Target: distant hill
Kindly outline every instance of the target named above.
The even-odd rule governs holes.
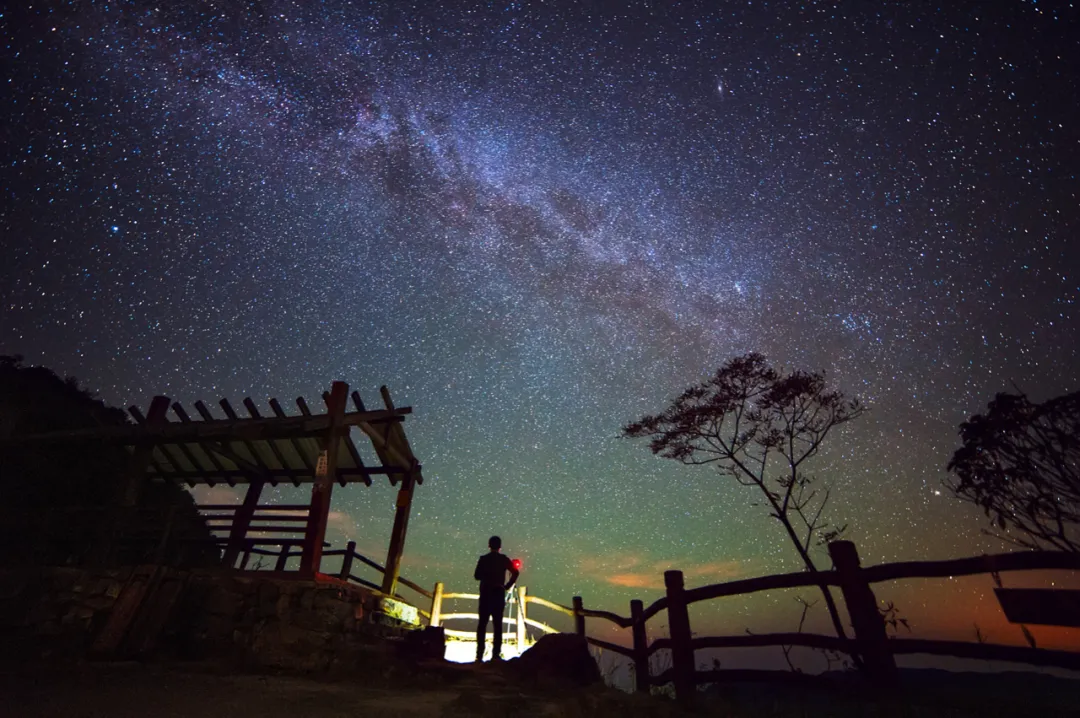
[[[129,455],[123,447],[95,442],[33,443],[18,445],[19,435],[86,428],[129,424],[125,411],[105,404],[71,378],[63,379],[46,367],[25,366],[18,356],[0,356],[0,437],[16,440],[0,447],[0,565],[76,565],[84,562],[104,531],[115,529],[105,509],[118,503],[122,494]],[[193,538],[210,538],[210,533],[190,494],[176,485],[146,481],[139,501],[142,507],[162,509],[157,518],[147,514],[147,529],[140,542],[124,544],[111,560],[121,565],[150,560],[162,532],[164,510],[175,506],[173,529]],[[197,548],[188,552],[187,562],[203,565],[217,562],[217,551]]]

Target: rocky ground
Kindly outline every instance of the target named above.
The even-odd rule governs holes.
[[[240,718],[338,718],[381,715],[405,718],[468,716],[573,717],[674,715],[674,706],[662,699],[628,695],[602,686],[585,687],[525,685],[506,669],[448,665],[409,676],[392,676],[375,681],[342,677],[332,681],[281,675],[218,675],[208,666],[172,666],[129,663],[84,663],[72,665],[10,668],[0,675],[0,716],[34,718]]]
[[[587,718],[683,715],[672,702],[662,697],[634,696],[598,685],[585,687],[525,680],[512,664],[501,666],[426,665],[408,675],[382,675],[378,678],[340,676],[333,680],[283,675],[221,674],[212,666],[188,664],[82,663],[63,665],[28,665],[0,670],[0,716],[15,718],[271,718],[442,717]],[[732,717],[885,716],[891,718],[1029,716],[1080,716],[1075,689],[1044,676],[989,680],[999,691],[984,692],[987,676],[919,677],[920,687],[910,693],[909,706],[885,709],[842,693],[823,691],[791,693],[789,688],[758,684],[703,693],[699,715]]]

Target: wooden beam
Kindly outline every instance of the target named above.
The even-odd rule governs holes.
[[[281,451],[276,441],[269,440],[265,442],[271,450],[275,458],[283,469],[289,469],[289,463]],[[247,397],[242,401],[251,418],[258,419],[262,418],[258,408],[250,397]],[[300,481],[294,477],[293,480],[294,486],[300,486]]]
[[[1047,569],[1080,569],[1080,553],[1052,551],[1019,551],[1007,553],[938,561],[918,561],[883,564],[862,569],[864,579],[869,583],[916,577],[922,578],[962,576],[1005,571]]]
[[[344,420],[348,393],[348,386],[345,382],[335,381],[332,386],[328,417],[330,421],[327,427],[323,447],[323,454],[316,468],[316,477],[312,487],[311,510],[304,538],[304,547],[300,570],[302,576],[313,577],[319,571],[324,540],[327,526],[333,483],[336,477],[337,459],[340,440],[345,428]],[[298,402],[303,410],[304,406],[301,398]]]
[[[314,464],[311,457],[309,457],[296,437],[288,437],[291,443],[301,461],[314,478]],[[279,418],[286,418],[287,416],[276,398],[270,398],[269,403],[274,414]]]
[[[215,485],[211,477],[220,476],[224,479],[230,479],[232,485],[248,483],[253,472],[238,469],[217,471],[174,471],[163,469],[159,472],[156,468],[148,474],[150,478],[160,478],[166,480],[181,480],[191,483],[207,483]],[[367,483],[363,477],[371,475],[398,474],[403,471],[396,467],[388,469],[384,467],[366,467],[362,469],[345,467],[338,470],[338,481]],[[269,469],[264,476],[293,481],[296,485],[314,480],[314,472],[303,469]],[[260,476],[255,480],[266,480]]]
[[[515,632],[516,641],[519,652],[523,650],[526,640],[526,622],[527,590],[525,586],[516,586],[517,600],[517,610]],[[442,589],[442,583],[437,583],[437,588],[440,594]],[[434,616],[434,607],[431,614]]]
[[[429,617],[429,626],[437,628],[440,624],[442,616],[442,607],[444,590],[444,586],[443,582],[436,582],[433,593],[432,602]]]
[[[392,530],[381,590],[385,594],[393,596],[396,591],[400,570],[411,507],[414,484],[413,475],[410,473],[405,475],[398,492],[394,522]]]
[[[828,552],[838,575],[844,600],[855,634],[855,643],[862,662],[862,667],[881,695],[886,695],[897,689],[899,680],[895,659],[889,647],[891,642],[888,637],[885,622],[879,610],[877,599],[863,574],[855,544],[849,541],[833,541],[828,544]]]
[[[260,481],[253,481],[249,485],[243,502],[233,514],[233,519],[229,531],[229,540],[223,558],[223,562],[226,567],[232,568],[246,544],[248,529],[260,498],[264,483]]]
[[[630,605],[631,611],[633,646],[633,657],[635,680],[635,691],[643,693],[650,693],[649,681],[650,677],[649,652],[646,623],[643,617],[644,608],[641,599],[633,599]]]
[[[242,441],[252,458],[252,463],[259,468],[260,477],[264,477],[270,482],[272,486],[277,486],[277,482],[272,475],[267,472],[269,468],[258,453],[252,441],[246,439]],[[226,397],[219,400],[219,404],[229,419],[234,421],[239,419],[237,414]]]
[[[347,431],[343,437],[343,442],[349,456],[357,467],[364,467],[363,461],[351,439]],[[329,411],[330,396],[328,392],[323,392],[323,399]],[[370,486],[372,483],[369,476],[365,475],[367,485]],[[342,482],[343,488],[346,483]]]
[[[670,570],[663,573],[668,601],[668,615],[672,662],[673,680],[677,702],[684,707],[693,707],[696,693],[694,651],[691,641],[692,635],[684,592],[684,581],[683,572],[676,570]]]
[[[576,634],[582,637],[586,637],[586,628],[583,601],[582,596],[574,596],[572,600],[575,629]]]
[[[195,442],[208,458],[215,471],[221,475],[231,486],[235,486],[235,482],[229,480],[225,473],[224,467],[218,460],[214,453],[202,442]],[[173,412],[180,418],[181,423],[186,424],[192,423],[191,419],[182,405],[175,401],[172,405]],[[206,481],[212,487],[214,484],[208,477]],[[200,464],[196,463],[197,470],[203,468]]]
[[[265,481],[270,480],[261,467],[239,455],[226,445],[215,441],[204,441],[205,445],[209,450],[234,463],[241,469],[251,473],[253,477]],[[208,409],[203,402],[197,401],[193,404],[206,423],[214,420]],[[236,484],[230,482],[231,487]]]
[[[145,442],[137,445],[130,458],[127,473],[127,479],[122,502],[123,506],[132,507],[137,505],[141,491],[142,480],[147,464],[151,461],[154,447],[152,443]],[[166,415],[170,402],[169,398],[164,396],[155,396],[152,400],[143,426],[156,429],[163,426],[167,421]]]
[[[111,443],[134,444],[146,442],[157,443],[197,442],[201,440],[216,440],[237,441],[245,439],[256,440],[305,436],[316,437],[325,435],[331,424],[329,415],[292,416],[257,419],[217,420],[180,424],[111,426],[22,435],[16,434],[0,439],[0,444],[15,444],[93,440]],[[379,410],[361,413],[353,412],[344,414],[342,426],[356,426],[362,424],[377,425],[402,421],[412,411],[408,406],[391,411]]]
[[[130,406],[127,412],[135,419],[138,424],[146,424],[146,417],[137,406]],[[156,459],[152,450],[148,462],[149,466],[160,474],[165,472],[162,466]],[[165,454],[166,459],[170,461],[172,465],[177,466],[177,464],[171,455]]]
[[[339,572],[339,578],[347,581],[351,573],[352,564],[355,556],[356,541],[349,541],[343,555],[342,565]]]
[[[387,435],[377,429],[372,422],[363,422],[356,424],[370,439],[380,461],[385,465],[395,465],[412,472],[417,483],[423,484],[423,479],[419,464],[406,445],[407,453],[402,453],[398,446],[387,441]],[[358,393],[354,392],[352,397],[354,405],[359,411],[364,407]],[[388,407],[388,411],[395,412],[401,410]],[[391,485],[396,484],[391,474]],[[391,402],[390,407],[394,407]]]

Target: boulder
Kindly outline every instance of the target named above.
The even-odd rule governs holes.
[[[445,629],[441,627],[429,627],[423,629],[406,632],[400,651],[403,657],[412,661],[442,661],[445,653]]]
[[[587,641],[582,637],[575,634],[560,633],[543,636],[530,648],[518,658],[510,662],[521,677],[545,683],[553,682],[578,686],[587,686],[603,682],[601,673],[589,650]]]

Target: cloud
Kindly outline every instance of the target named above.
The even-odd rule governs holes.
[[[337,510],[332,510],[328,513],[327,522],[327,528],[337,530],[349,536],[353,536],[357,534],[357,521],[345,511]]]
[[[240,504],[243,499],[243,493],[247,487],[231,487],[225,484],[219,484],[212,487],[205,485],[199,485],[190,490],[197,504],[206,505]]]
[[[678,559],[656,560],[641,554],[626,553],[600,557],[585,557],[579,563],[579,570],[584,576],[596,578],[607,584],[629,588],[664,589],[663,575],[666,570],[677,569],[682,571],[687,582],[701,584],[714,583],[733,579],[745,574],[745,566],[737,561],[718,561],[698,563]]]

